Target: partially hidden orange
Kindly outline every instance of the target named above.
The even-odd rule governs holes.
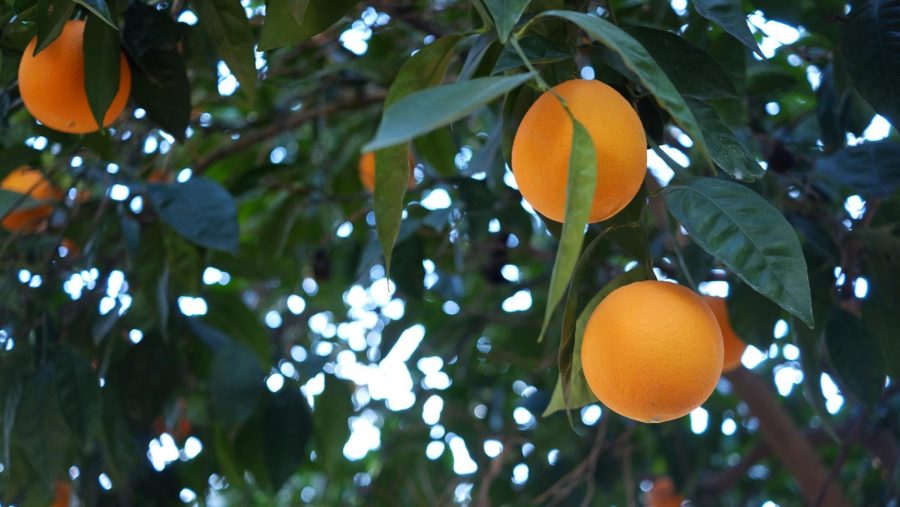
[[[713,312],[719,324],[723,339],[724,350],[723,373],[731,371],[740,366],[742,357],[747,345],[742,339],[738,337],[731,325],[725,299],[711,296],[704,296],[704,300]]]
[[[61,192],[55,188],[46,179],[40,171],[23,166],[14,170],[0,182],[0,188],[10,192],[29,195],[33,199],[39,201],[56,201],[62,198]],[[41,204],[36,206],[26,208],[11,212],[2,220],[2,226],[9,231],[29,233],[37,232],[46,226],[46,222],[53,210],[53,206],[48,204]]]
[[[375,185],[375,156],[374,152],[368,152],[363,154],[359,161],[359,178],[364,188],[370,193],[374,193]],[[408,159],[410,176],[408,188],[413,188],[415,184],[415,180],[413,176],[415,165],[415,160],[410,152]]]

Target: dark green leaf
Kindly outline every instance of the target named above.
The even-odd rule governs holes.
[[[601,301],[616,289],[634,282],[648,279],[650,275],[641,267],[637,267],[632,270],[615,277],[598,293],[589,301],[582,311],[577,321],[574,335],[574,339],[561,343],[559,356],[560,364],[560,378],[555,388],[550,402],[542,415],[546,416],[558,411],[580,407],[597,401],[584,378],[581,360],[581,349],[585,328],[594,310]]]
[[[398,144],[404,142],[465,117],[481,107],[531,79],[532,74],[521,74],[507,77],[486,77],[458,83],[429,88],[405,97],[386,110],[381,124],[375,137],[364,149],[370,151]]]
[[[736,334],[747,343],[763,351],[768,350],[774,339],[774,328],[776,323],[782,316],[782,309],[745,283],[737,282],[730,284],[729,296],[727,308],[731,325]]]
[[[176,49],[166,50],[153,49],[148,51],[139,59],[134,67],[132,92],[135,102],[147,112],[147,117],[178,140],[183,141],[189,123],[191,108],[191,91],[184,62],[180,53]]]
[[[500,42],[505,44],[510,34],[521,16],[524,12],[531,0],[484,0],[485,5],[493,17]]]
[[[581,253],[585,230],[593,203],[597,174],[597,159],[592,138],[582,124],[570,116],[573,126],[572,148],[570,153],[566,191],[566,204],[563,227],[553,268],[542,327],[538,339],[542,341],[555,309],[564,295]]]
[[[38,201],[32,198],[28,195],[1,189],[0,190],[0,217],[5,217],[11,212],[16,211],[20,211],[33,208],[40,205],[42,201]]]
[[[727,32],[760,56],[765,58],[749,28],[745,14],[741,11],[741,0],[694,0],[692,3],[700,15],[719,25]]]
[[[106,0],[74,0],[76,3],[80,4],[115,30],[119,30],[114,18],[114,12],[111,11],[107,4]]]
[[[24,384],[12,437],[13,444],[21,449],[28,461],[46,482],[51,483],[62,475],[69,465],[72,438],[59,407],[51,368],[42,368]]]
[[[259,49],[265,51],[302,42],[334,25],[339,20],[351,9],[358,4],[359,0],[267,0],[267,15],[260,38]],[[301,10],[303,2],[308,4],[302,11],[302,22],[297,15]]]
[[[236,430],[253,415],[263,394],[264,371],[253,351],[240,343],[232,343],[215,354],[210,373],[209,386],[212,414],[216,421],[230,431]]]
[[[900,124],[900,2],[893,0],[854,0],[850,4],[852,9],[846,22],[843,26],[842,49],[846,57],[847,70],[863,97],[881,114],[896,126]]]
[[[183,183],[147,185],[147,192],[155,208],[164,221],[187,240],[204,247],[231,252],[236,252],[238,248],[238,227],[236,205],[230,194],[218,184],[206,178],[197,177]]]
[[[56,392],[58,397],[60,409],[67,423],[82,444],[86,445],[96,438],[101,430],[101,396],[98,378],[87,359],[71,346],[63,345],[59,350],[54,358]]]
[[[707,103],[696,99],[688,99],[688,103],[699,124],[713,160],[717,166],[736,179],[744,181],[752,181],[764,176],[765,172],[754,156],[738,139],[734,133],[721,119],[717,111]]]
[[[342,449],[350,436],[350,430],[347,421],[353,413],[352,393],[349,383],[328,375],[326,379],[323,393],[318,398],[313,414],[316,429],[315,436],[315,442],[316,454],[321,461],[326,474],[331,475],[340,468],[344,460]]]
[[[57,39],[66,23],[71,17],[76,5],[72,0],[38,0],[37,42],[34,53],[36,55]]]
[[[844,149],[832,155],[819,159],[816,168],[820,173],[857,192],[876,198],[889,198],[896,190],[900,184],[900,145],[889,141],[868,142],[861,145]]]
[[[572,53],[559,46],[552,41],[543,37],[536,35],[530,35],[523,38],[519,41],[520,46],[528,60],[533,64],[540,64],[551,63],[567,59],[572,57]],[[510,70],[518,68],[524,65],[521,58],[512,46],[506,46],[500,54],[493,70],[491,74],[498,74]]]
[[[466,56],[466,58],[459,73],[458,81],[464,81],[470,79],[478,69],[485,56],[497,40],[495,32],[485,32],[473,37],[474,41]]]
[[[681,95],[654,59],[638,41],[610,22],[602,18],[569,11],[547,11],[540,16],[551,16],[565,19],[579,26],[594,39],[600,42],[616,54],[627,68],[637,76],[643,86],[655,96],[659,104],[671,115],[673,119],[692,139],[697,147],[707,157],[708,150],[699,125]]]
[[[629,33],[642,43],[680,92],[685,96],[706,99],[732,98],[737,96],[736,90],[719,63],[705,51],[687,41],[685,38],[671,32],[644,27],[628,28]]]
[[[813,323],[810,289],[805,259],[796,233],[780,212],[767,201],[748,188],[738,184],[711,178],[686,178],[678,183],[665,188],[663,192],[669,210],[687,230],[694,241],[718,259],[750,286],[812,327]]]
[[[199,16],[201,25],[217,49],[220,56],[237,79],[247,96],[252,97],[255,91],[257,78],[254,51],[254,39],[252,30],[244,8],[239,0],[194,0],[191,4]]]
[[[406,138],[373,147],[365,147],[366,151],[376,150],[374,206],[377,234],[384,253],[386,265],[389,271],[391,263],[391,253],[396,242],[399,231],[403,207],[403,198],[409,182],[408,142],[414,135]],[[459,36],[448,36],[440,39],[425,47],[404,63],[389,91],[385,104],[386,109],[379,132],[388,124],[388,118],[395,105],[415,96],[417,91],[436,85],[442,81]],[[401,127],[413,126],[408,124]]]
[[[269,476],[273,484],[273,490],[278,491],[287,479],[297,472],[298,468],[307,458],[307,444],[313,433],[313,423],[308,404],[298,387],[286,386],[278,392],[267,397],[267,403],[264,415],[264,454]],[[328,404],[334,400],[320,395],[317,403]],[[333,428],[325,426],[322,431],[331,432]],[[337,449],[338,456],[342,457],[341,449]],[[332,424],[341,422],[333,419]]]
[[[881,348],[876,338],[866,330],[862,323],[857,317],[838,308],[832,310],[825,331],[825,342],[831,362],[839,377],[851,392],[869,406],[873,406],[878,400],[885,383],[885,373]]]
[[[84,85],[90,107],[97,125],[101,127],[105,124],[104,119],[109,108],[118,92],[120,83],[120,67],[122,58],[119,43],[118,31],[96,16],[89,16],[86,22],[84,32]]]
[[[177,22],[170,17],[165,10],[160,10],[140,2],[130,1],[124,15],[124,22],[123,39],[124,45],[133,58],[141,59],[150,49],[167,50],[175,50],[183,38],[186,25]]]

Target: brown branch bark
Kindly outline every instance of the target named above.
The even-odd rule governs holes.
[[[772,394],[770,387],[757,376],[743,367],[725,375],[741,398],[747,403],[752,414],[759,419],[761,436],[771,450],[796,480],[806,504],[814,504],[824,489],[821,505],[829,507],[846,507],[850,505],[837,482],[828,482],[829,473],[805,435],[794,423],[785,409],[780,405]]]
[[[361,108],[384,100],[385,94],[375,94],[343,101],[331,102],[314,108],[304,109],[275,121],[269,122],[264,126],[243,134],[239,139],[211,152],[194,164],[193,170],[195,174],[201,174],[214,163],[258,144],[285,132],[292,130],[309,121],[340,111]]]

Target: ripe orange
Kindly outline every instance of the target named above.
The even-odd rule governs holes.
[[[70,507],[71,487],[69,483],[62,481],[56,481],[54,485],[55,495],[52,507]]]
[[[721,374],[723,357],[722,337],[714,315],[699,295],[682,286],[660,281],[640,281],[616,289],[597,306],[586,325],[581,352],[584,373],[591,390],[604,405],[619,414],[641,422],[663,422],[684,416],[702,404],[713,391]]]
[[[674,481],[669,477],[662,477],[653,481],[652,489],[644,496],[644,505],[647,507],[680,507],[685,497],[676,493]]]
[[[84,84],[84,56],[83,37],[85,24],[84,20],[73,20],[66,23],[59,37],[35,57],[34,52],[37,42],[36,37],[28,44],[20,62],[18,75],[20,92],[25,107],[35,118],[48,127],[61,132],[80,134],[94,132],[100,129],[90,109]],[[111,124],[124,111],[131,89],[131,72],[124,54],[121,55],[119,89],[104,118],[104,126]]]
[[[731,371],[740,366],[741,362],[741,358],[747,346],[745,342],[738,337],[731,326],[726,304],[725,299],[711,296],[704,296],[704,300],[713,312],[718,322],[723,338],[724,350],[723,373]]]
[[[0,183],[0,188],[7,191],[30,195],[33,199],[41,201],[54,201],[62,198],[62,194],[49,183],[40,171],[26,167],[20,167],[8,174]],[[2,220],[2,226],[9,231],[19,231],[27,233],[37,232],[46,226],[46,220],[52,213],[53,205],[39,205],[33,207],[11,212]]]
[[[375,183],[375,156],[374,152],[367,152],[359,159],[359,174],[360,180],[364,188],[371,193],[374,193]],[[415,166],[415,161],[411,154],[409,154],[409,160],[410,178],[408,188],[412,188],[415,184],[413,173]]]
[[[592,223],[608,219],[620,211],[635,197],[643,181],[647,166],[647,145],[643,126],[637,114],[625,98],[610,86],[598,81],[577,79],[564,82],[551,89],[564,99],[573,115],[588,131],[593,141],[597,160],[597,182],[592,209],[588,220]],[[548,218],[561,223],[564,219],[569,162],[572,145],[573,126],[560,101],[551,93],[546,91],[528,110],[515,135],[512,150],[512,170],[524,199],[536,210]]]

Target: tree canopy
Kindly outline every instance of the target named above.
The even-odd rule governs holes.
[[[900,197],[900,0],[641,0],[0,0],[0,473],[0,506],[92,505],[660,505],[664,488],[697,505],[891,505],[899,494],[900,391],[895,383],[900,372]],[[685,417],[661,424],[635,423],[599,403],[585,380],[579,350],[592,310],[614,289],[649,278],[678,283],[704,294],[725,297],[734,333],[749,345],[738,369],[724,374],[708,401]],[[598,171],[604,162],[575,116],[563,222],[541,216],[523,199],[510,168],[513,139],[525,113],[548,88],[571,79],[599,80],[613,87],[637,111],[646,133],[648,170],[641,190],[625,209],[603,222],[587,223]],[[32,88],[52,107],[83,89],[95,133],[67,133],[39,115]],[[83,21],[83,58],[35,73],[24,65],[52,51],[73,19]],[[52,78],[56,72],[77,72],[81,83]],[[650,319],[667,310],[649,305],[641,311]]]

